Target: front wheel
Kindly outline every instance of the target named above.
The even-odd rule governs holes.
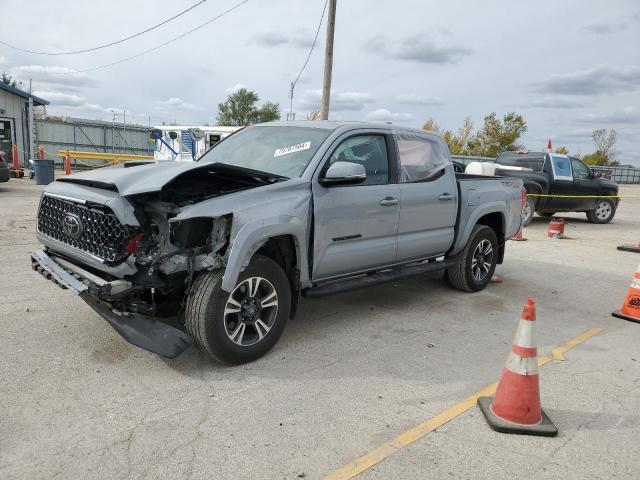
[[[493,229],[484,225],[476,225],[473,229],[467,244],[462,251],[453,257],[454,265],[447,269],[445,276],[447,280],[454,288],[469,292],[476,292],[485,288],[492,278],[497,264],[498,254],[498,244],[497,237]]]
[[[616,206],[615,202],[611,199],[607,198],[597,200],[596,209],[586,212],[587,219],[590,223],[601,224],[605,224],[610,222],[614,218],[616,210]]]
[[[281,267],[274,260],[257,254],[248,266],[241,274],[236,285],[230,294],[221,290],[223,271],[204,272],[196,280],[188,298],[185,314],[185,323],[188,333],[192,335],[199,347],[213,359],[224,364],[239,364],[256,360],[265,354],[276,344],[283,332],[290,314],[291,300],[291,291],[288,279]]]

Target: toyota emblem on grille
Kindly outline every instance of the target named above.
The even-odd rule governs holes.
[[[83,226],[79,216],[71,213],[66,213],[62,220],[62,225],[64,232],[68,235],[73,238],[79,237],[83,230]]]

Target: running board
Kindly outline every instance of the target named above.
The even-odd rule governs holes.
[[[316,298],[335,294],[379,284],[407,277],[435,271],[443,270],[453,265],[453,262],[448,260],[436,261],[392,269],[364,275],[343,280],[339,280],[306,289],[302,291],[302,296],[306,298]]]

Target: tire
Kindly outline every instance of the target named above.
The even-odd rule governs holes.
[[[218,362],[224,364],[240,364],[253,361],[263,356],[277,343],[283,332],[290,314],[291,302],[291,291],[289,281],[284,271],[274,260],[257,254],[239,277],[237,285],[230,294],[221,290],[223,270],[202,273],[196,280],[187,300],[185,316],[185,327],[202,351]]]
[[[542,217],[546,218],[550,218],[554,216],[556,212],[535,212]]]
[[[473,229],[469,239],[463,250],[451,259],[455,262],[453,266],[447,269],[445,276],[450,285],[457,289],[468,292],[476,292],[484,289],[491,279],[494,273],[497,264],[498,252],[498,242],[494,230],[487,226],[483,225],[476,225]],[[473,266],[473,261],[477,254],[476,250],[482,245],[484,245],[483,250],[485,253],[487,244],[491,245],[491,258],[487,262],[489,266],[488,270],[481,269],[482,276],[478,278],[474,275],[475,269]],[[486,255],[483,256],[486,261]]]
[[[607,198],[602,198],[597,201],[595,210],[587,211],[586,213],[587,219],[589,223],[600,224],[606,224],[610,222],[614,217],[616,212],[616,206],[615,202],[611,199]]]
[[[531,197],[527,196],[526,198],[526,202],[523,208],[523,227],[529,225],[532,221],[534,216],[535,208],[535,199]]]

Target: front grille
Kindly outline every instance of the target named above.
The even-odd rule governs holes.
[[[42,200],[38,216],[37,229],[41,234],[99,258],[106,262],[112,263],[121,260],[126,255],[123,246],[129,235],[126,227],[122,225],[114,214],[51,196],[45,195]],[[71,219],[72,225],[65,227],[65,219]],[[76,222],[79,223],[77,231],[75,230]],[[75,235],[70,235],[70,231]]]

